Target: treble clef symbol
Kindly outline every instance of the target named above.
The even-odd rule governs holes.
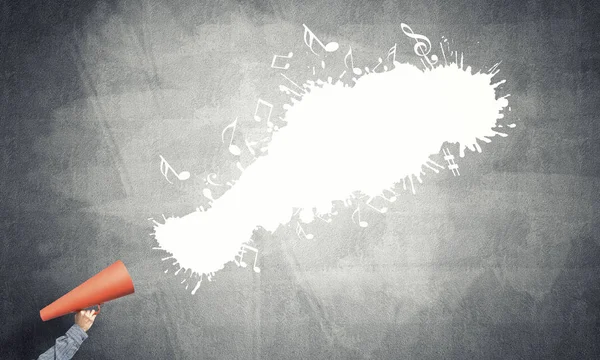
[[[415,34],[409,25],[401,23],[401,28],[405,35],[415,40],[414,51],[417,55],[425,58],[432,67],[437,61],[437,56],[433,55],[430,60],[428,56],[431,50],[431,43],[429,39],[425,36],[420,34]]]

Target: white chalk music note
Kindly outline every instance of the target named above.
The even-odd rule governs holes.
[[[223,186],[222,184],[218,184],[211,180],[211,176],[213,179],[217,177],[216,173],[211,173],[207,175],[206,181],[207,183],[212,185],[215,186]]]
[[[380,209],[375,207],[372,204],[371,206],[371,201],[375,198],[371,197],[370,197],[368,201],[366,202],[367,206],[371,207],[373,209],[378,212],[382,214],[385,214],[388,210],[387,206],[386,208],[385,206]]]
[[[356,75],[360,75],[362,74],[362,70],[359,68],[354,67],[352,50],[350,46],[348,52],[344,58],[345,67],[351,69],[354,74]],[[349,66],[347,61],[349,57],[350,59],[350,66]]]
[[[274,55],[271,66],[273,68],[279,69],[283,69],[285,70],[289,69],[290,65],[291,64],[287,63],[283,66],[278,66],[277,67],[276,62],[278,58],[283,58],[288,59],[292,58],[293,54],[293,52],[289,52],[287,56],[281,55]]]
[[[256,142],[248,142],[248,140],[246,139],[244,139],[246,146],[250,152],[253,157],[257,156],[256,155],[255,150],[254,151],[253,146],[259,144]]]
[[[439,173],[439,170],[435,167],[439,167],[440,169],[444,169],[444,167],[438,164],[432,160],[428,158],[424,164],[426,167],[430,169],[436,173]]]
[[[286,86],[284,85],[279,85],[279,90],[287,94],[288,95],[294,94],[296,96],[301,96],[300,94],[292,90]]]
[[[303,23],[304,31],[304,41],[305,43],[315,55],[319,55],[313,50],[313,42],[317,42],[326,52],[334,52],[339,48],[339,44],[336,42],[330,42],[326,45],[323,44],[307,26]]]
[[[384,189],[382,192],[382,194],[380,196],[387,201],[391,203],[395,202],[397,199],[397,194],[393,191],[389,189]],[[389,198],[385,196],[385,192],[386,190],[392,194]]]
[[[234,135],[236,129],[238,118],[236,117],[237,118],[222,131],[222,142],[225,143],[225,141],[224,136],[226,131],[231,128],[232,130],[231,139],[229,143],[228,149],[231,154],[238,156],[242,153],[241,152],[240,148],[236,145],[232,144],[233,143]]]
[[[432,55],[431,58],[428,55],[432,49],[430,40],[426,36],[419,34],[415,34],[413,30],[407,24],[401,23],[401,28],[405,35],[415,40],[414,51],[417,55],[425,58],[431,67],[436,63],[437,63],[438,59],[436,55]]]
[[[282,73],[279,74],[286,79],[288,81],[301,92],[304,93],[305,93],[305,89],[297,84],[297,83],[292,80]]]
[[[460,176],[459,169],[458,171],[458,166],[454,161],[454,157],[451,153],[449,149],[445,148],[447,149],[443,149],[444,157],[444,158],[448,163],[448,167],[452,172],[454,176]]]
[[[323,221],[327,223],[331,223],[332,221],[332,219],[331,218],[325,219],[319,215],[317,214],[315,214],[316,217]]]
[[[414,52],[419,56],[424,56],[428,55],[431,49],[431,44],[429,40],[425,35],[415,34],[411,27],[407,24],[401,23],[401,28],[404,34],[415,40],[416,44],[414,46]]]
[[[256,265],[257,261],[258,253],[258,249],[255,248],[245,244],[243,244],[237,256],[239,256],[239,260],[234,260],[237,265],[242,267],[246,267],[247,263],[243,261],[243,256],[246,252],[246,250],[254,251],[255,253],[255,257],[254,261],[253,270],[257,273],[258,273],[262,270]]]
[[[211,190],[207,188],[204,188],[202,192],[204,196],[210,200],[210,201],[214,201],[215,199],[213,198]]]
[[[279,85],[279,90],[287,94],[288,95],[294,94],[296,96],[301,96],[300,94],[284,85]]]
[[[392,57],[392,62],[393,64],[396,60],[396,56],[397,44],[395,44],[388,52],[387,59],[388,61],[391,55]]]
[[[360,205],[359,205],[355,211],[353,213],[351,217],[353,222],[356,224],[357,224],[357,223],[354,219],[355,214],[358,213],[358,223],[359,226],[364,228],[368,226],[368,223],[365,221],[361,220]]]
[[[299,238],[301,233],[306,239],[311,240],[314,238],[314,235],[309,233],[307,234],[304,230],[299,223],[297,223],[296,232],[296,233]]]
[[[383,61],[381,57],[378,58],[378,63],[372,70],[373,73],[375,73],[375,71],[377,68],[378,67],[382,64]],[[386,70],[388,69],[383,69]]]
[[[175,171],[161,155],[159,155],[161,160],[160,166],[160,170],[163,175],[167,180],[169,183],[173,183],[169,180],[168,175],[168,171],[171,170],[176,176],[179,180],[185,180],[189,179],[190,175],[191,174],[187,171],[183,171],[179,173]]]
[[[270,119],[272,111],[273,105],[261,99],[258,99],[255,111],[254,116],[255,121],[259,122],[262,121],[262,117],[259,115],[259,111],[261,106],[265,107],[266,106],[268,108],[267,125],[270,123]]]

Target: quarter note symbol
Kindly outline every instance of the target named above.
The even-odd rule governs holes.
[[[225,143],[225,138],[224,140],[225,133],[227,130],[231,128],[232,130],[231,138],[229,144],[228,149],[230,153],[236,156],[240,156],[241,152],[240,148],[236,145],[232,144],[237,124],[238,118],[236,117],[237,118],[222,131],[222,142]]]
[[[360,75],[362,74],[362,70],[360,68],[354,67],[352,50],[350,46],[348,52],[344,58],[345,67],[351,69],[354,74],[356,75]],[[348,64],[348,58],[350,58],[350,67]]]
[[[293,56],[293,52],[289,52],[287,56],[281,55],[274,55],[272,62],[271,67],[277,69],[283,69],[285,70],[289,69],[290,65],[291,64],[287,63],[286,64],[282,66],[278,66],[276,65],[277,59],[282,58],[289,59]]]
[[[356,224],[357,223],[354,219],[355,214],[359,213],[358,214],[358,224],[359,226],[364,228],[368,227],[368,223],[365,221],[361,220],[360,206],[358,206],[356,210],[353,213],[351,219],[352,217],[352,221]]]
[[[160,170],[163,175],[167,180],[169,183],[173,183],[169,180],[168,175],[168,171],[171,170],[179,180],[185,180],[189,179],[190,175],[191,174],[187,171],[183,171],[180,173],[176,172],[161,155],[159,155],[161,159],[160,168]]]
[[[296,233],[300,238],[300,234],[302,234],[306,239],[311,240],[314,238],[314,235],[309,233],[307,234],[298,222],[297,224],[296,229]]]
[[[339,48],[339,44],[336,42],[330,42],[326,45],[323,44],[307,26],[303,23],[304,31],[304,39],[305,43],[310,49],[313,54],[318,55],[313,48],[313,44],[315,41],[327,52],[334,52]]]

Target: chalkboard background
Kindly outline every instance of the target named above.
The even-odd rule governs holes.
[[[0,11],[1,142],[0,357],[4,359],[36,358],[73,324],[72,315],[43,323],[37,311],[113,262],[122,259],[133,277],[137,293],[106,304],[75,359],[308,359],[471,358],[475,359],[600,358],[600,249],[599,245],[600,65],[599,5],[594,1],[438,1],[210,2],[181,0],[164,2],[126,1],[20,1],[4,2]],[[350,221],[351,209],[342,210],[331,224],[315,223],[307,226],[315,240],[298,239],[292,228],[283,227],[272,234],[258,229],[253,236],[259,251],[260,274],[230,264],[191,296],[155,247],[151,218],[186,214],[207,202],[201,195],[204,176],[215,171],[223,182],[238,177],[234,159],[220,141],[221,130],[237,116],[250,123],[257,97],[280,105],[284,98],[275,88],[283,79],[269,67],[272,55],[296,51],[296,80],[309,77],[302,40],[303,22],[322,39],[352,46],[356,62],[368,66],[397,42],[400,61],[415,61],[411,41],[400,30],[401,21],[429,37],[434,45],[445,35],[475,69],[487,69],[502,59],[500,77],[508,80],[499,92],[511,94],[509,120],[518,126],[477,153],[458,160],[462,176],[454,177],[448,172],[427,176],[415,195],[403,192],[388,214],[366,213],[369,228],[359,228]],[[177,169],[191,171],[191,180],[168,184],[159,171],[160,153]]]

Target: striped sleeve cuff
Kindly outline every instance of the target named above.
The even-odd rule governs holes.
[[[88,338],[88,336],[84,330],[76,324],[75,324],[66,332],[66,336],[74,340],[77,344],[77,345],[81,345],[84,340]]]

